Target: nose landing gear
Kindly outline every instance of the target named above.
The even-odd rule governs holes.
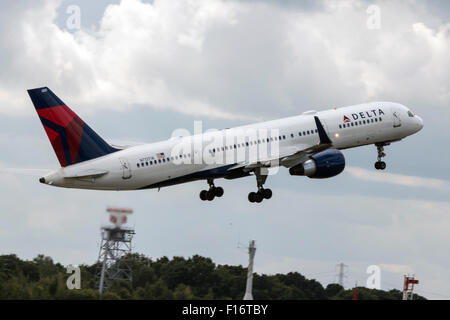
[[[380,143],[374,145],[377,147],[378,155],[377,162],[375,162],[375,169],[380,170],[385,170],[386,168],[386,163],[383,161],[381,161],[382,158],[386,156],[386,155],[384,152],[384,147],[389,145],[391,143]]]

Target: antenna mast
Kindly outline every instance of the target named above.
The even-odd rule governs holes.
[[[253,300],[252,290],[253,284],[253,271],[254,259],[256,251],[255,240],[251,240],[249,246],[248,250],[249,256],[249,263],[247,276],[246,291],[243,300]]]
[[[345,268],[348,267],[348,266],[343,263],[341,263],[336,266],[339,269],[338,274],[338,284],[344,287],[344,278],[346,277],[345,272]]]

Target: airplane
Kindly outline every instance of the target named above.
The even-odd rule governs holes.
[[[118,146],[107,143],[47,87],[27,90],[62,168],[60,168],[40,178],[41,183],[58,187],[101,190],[135,190],[159,188],[205,179],[210,189],[200,191],[200,200],[209,201],[224,194],[224,188],[215,186],[214,181],[221,178],[236,179],[252,175],[256,177],[257,191],[249,193],[248,200],[253,203],[259,203],[272,197],[272,191],[263,187],[272,169],[286,168],[292,176],[305,176],[315,179],[331,178],[341,173],[345,167],[345,158],[340,150],[374,144],[378,152],[375,170],[386,170],[386,163],[381,159],[386,155],[383,148],[418,132],[423,128],[423,120],[404,105],[390,102],[373,102],[321,111],[312,110],[296,116],[248,125],[185,136],[173,137],[166,141],[128,146]]]

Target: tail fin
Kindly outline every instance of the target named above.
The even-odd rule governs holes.
[[[93,159],[118,151],[107,143],[85,123],[47,87],[30,89],[28,93],[34,105],[58,159],[62,167]]]

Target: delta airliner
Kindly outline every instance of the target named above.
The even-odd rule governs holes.
[[[160,142],[130,146],[118,146],[107,143],[84,122],[47,87],[27,90],[61,166],[62,167],[39,179],[41,183],[59,187],[102,190],[132,190],[158,188],[204,179],[210,187],[200,192],[200,199],[210,201],[225,194],[223,188],[214,185],[214,181],[220,178],[235,179],[252,175],[256,177],[257,191],[248,193],[248,201],[258,203],[272,197],[272,191],[263,187],[272,169],[288,168],[290,175],[321,179],[334,177],[345,169],[345,158],[340,150],[372,144],[376,146],[379,158],[375,164],[376,170],[384,170],[387,164],[381,160],[385,156],[384,147],[418,132],[423,128],[423,121],[408,108],[398,103],[384,102],[375,102],[321,111],[307,111],[301,115],[243,126],[185,136],[176,137]]]

